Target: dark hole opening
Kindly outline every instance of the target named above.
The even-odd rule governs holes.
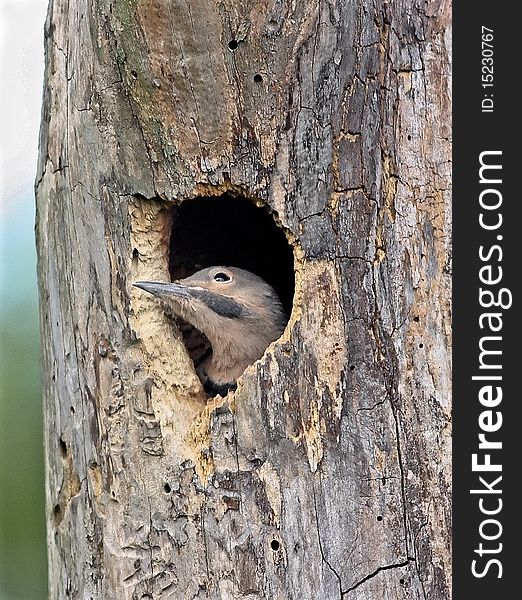
[[[271,548],[275,551],[277,551],[279,549],[280,545],[279,541],[275,539],[274,538],[271,542]]]
[[[254,78],[254,82],[259,83],[263,81],[263,78],[261,74],[255,74],[253,80]]]
[[[379,521],[379,522],[383,520],[383,517],[379,515],[378,517],[377,515],[377,521]]]
[[[171,238],[170,261],[170,272],[173,280],[186,277],[203,268],[214,266],[226,266],[243,268],[261,277],[276,290],[288,317],[291,311],[294,293],[294,278],[293,253],[283,231],[277,226],[269,213],[246,199],[224,195],[219,197],[202,197],[186,201],[174,209],[174,220]]]
[[[65,441],[60,437],[59,441],[60,451],[62,457],[66,457],[67,453],[67,445]]]
[[[231,50],[236,50],[238,47],[238,41],[234,39],[229,41],[228,46]]]
[[[172,490],[171,491],[171,487],[168,482],[164,484],[164,489],[165,493],[170,494]]]
[[[267,210],[244,198],[226,194],[214,197],[201,197],[185,201],[173,209],[173,225],[171,239],[169,268],[172,280],[183,279],[204,268],[213,266],[238,267],[249,271],[264,279],[277,292],[288,319],[292,309],[295,282],[293,251],[282,229],[278,227]],[[178,319],[188,352],[196,366],[208,352],[208,340],[199,332]]]
[[[419,343],[419,348],[423,348],[424,347],[423,343]]]

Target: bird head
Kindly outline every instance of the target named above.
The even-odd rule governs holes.
[[[281,335],[285,327],[286,317],[278,296],[274,289],[261,278],[245,270],[235,267],[217,266],[203,269],[188,277],[174,282],[144,281],[137,282],[133,285],[157,297],[169,312],[182,318],[203,333],[212,344],[212,354],[203,365],[207,376],[217,385],[232,383],[242,374],[246,367],[261,357],[268,345]]]

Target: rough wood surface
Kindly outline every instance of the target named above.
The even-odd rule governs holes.
[[[450,287],[449,264],[450,204],[450,3],[443,0],[313,0],[302,2],[243,0],[52,0],[46,26],[46,73],[37,193],[37,225],[44,376],[50,599],[235,599],[306,600],[450,598]],[[284,336],[242,377],[235,395],[206,402],[180,335],[154,302],[130,287],[137,278],[168,278],[169,203],[228,191],[259,199],[277,216],[295,250],[296,294],[292,316]]]

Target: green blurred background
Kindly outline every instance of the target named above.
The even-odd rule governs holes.
[[[2,216],[0,228],[1,243],[0,320],[0,600],[42,599],[46,597],[45,532],[44,527],[44,489],[41,398],[40,391],[39,345],[33,226],[33,196],[29,193],[18,198],[15,206]]]
[[[44,600],[46,596],[46,551],[44,517],[44,485],[39,353],[39,333],[37,305],[36,263],[34,237],[34,206],[33,183],[35,177],[43,68],[43,29],[47,0],[0,0],[0,228],[0,600]]]

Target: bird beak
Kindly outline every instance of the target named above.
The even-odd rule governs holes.
[[[235,299],[211,292],[203,287],[185,285],[181,283],[170,283],[154,281],[142,281],[131,284],[149,293],[170,304],[174,301],[175,304],[180,305],[187,304],[191,305],[193,310],[202,311],[208,315],[212,313],[221,317],[237,319],[244,315],[248,311]]]
[[[191,295],[189,289],[182,285],[177,283],[171,283],[152,281],[139,281],[132,284],[132,285],[160,298],[169,299],[173,297],[181,299],[190,299]]]

